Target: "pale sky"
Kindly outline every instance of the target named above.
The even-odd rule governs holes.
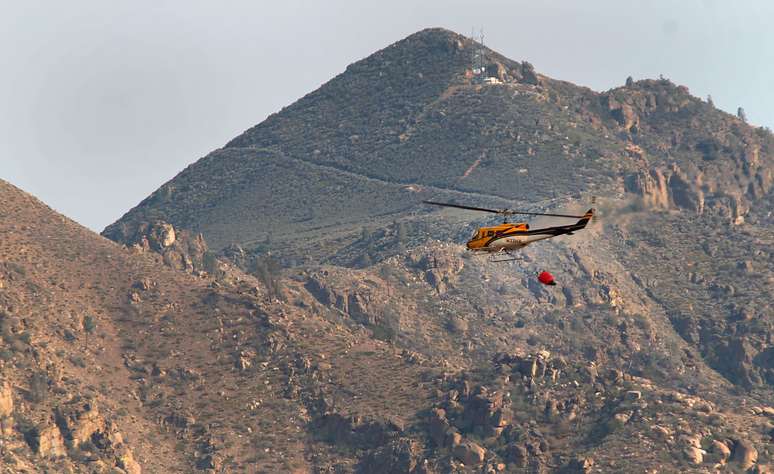
[[[325,82],[352,63],[422,28],[441,26],[469,36],[472,29],[483,27],[486,45],[512,59],[531,61],[539,72],[599,90],[620,86],[630,74],[636,79],[666,76],[703,99],[710,93],[716,106],[733,113],[742,105],[751,124],[774,127],[774,27],[774,1],[678,0],[623,1],[619,0],[402,1],[208,1],[13,1],[0,1],[0,177],[37,196],[52,207],[98,232],[188,165]]]

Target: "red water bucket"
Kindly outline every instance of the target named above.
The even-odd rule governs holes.
[[[549,272],[545,271],[542,271],[538,276],[538,280],[542,283],[546,285],[556,285],[556,283],[554,277]]]

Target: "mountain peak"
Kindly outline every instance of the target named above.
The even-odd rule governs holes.
[[[640,81],[602,94],[537,74],[529,63],[513,61],[461,35],[439,27],[416,32],[356,62],[324,85],[248,130],[181,173],[104,232],[106,236],[123,241],[126,237],[120,227],[157,219],[203,234],[213,249],[222,249],[233,243],[257,248],[272,235],[291,235],[317,228],[360,226],[363,221],[378,216],[396,215],[419,206],[422,199],[432,196],[479,201],[481,205],[507,207],[520,199],[540,206],[557,205],[557,196],[584,196],[600,188],[619,189],[624,175],[634,184],[630,175],[679,162],[692,189],[715,179],[709,176],[734,176],[731,161],[716,161],[717,149],[731,156],[764,156],[765,146],[751,145],[744,151],[741,144],[757,141],[740,126],[737,139],[712,139],[738,120],[719,113],[666,80]],[[756,196],[768,189],[771,180],[754,169],[732,187],[744,195],[750,182],[763,183]],[[704,166],[715,163],[699,180],[697,165]]]
[[[430,39],[434,40],[443,39],[450,39],[454,40],[461,39],[466,39],[466,37],[454,31],[441,27],[428,27],[411,34],[406,37],[402,40],[399,40],[398,43],[408,40],[424,39],[426,40]]]

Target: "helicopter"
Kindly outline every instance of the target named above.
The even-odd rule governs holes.
[[[466,244],[467,249],[471,251],[489,253],[491,262],[501,262],[517,260],[510,252],[520,249],[534,242],[562,235],[572,235],[577,231],[584,229],[593,217],[595,211],[592,207],[583,215],[576,215],[530,212],[507,209],[491,209],[457,204],[432,201],[422,201],[426,204],[498,214],[504,216],[504,222],[499,225],[479,228]],[[574,224],[548,227],[531,230],[527,222],[512,223],[507,222],[507,216],[514,215],[550,216],[555,217],[580,219]],[[505,254],[507,258],[497,258],[497,254]]]

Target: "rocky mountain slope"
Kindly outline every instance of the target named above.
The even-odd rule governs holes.
[[[53,309],[78,303],[69,332],[86,358],[75,379],[97,387],[96,353],[85,341],[101,340],[100,360],[115,360],[114,378],[102,392],[79,386],[31,404],[35,373],[45,372],[36,353],[57,361],[67,374],[74,347],[54,323],[30,326],[31,349],[19,344],[25,327],[9,328],[12,408],[7,423],[14,463],[35,463],[45,459],[28,426],[61,434],[66,453],[52,459],[79,470],[89,466],[81,451],[123,470],[113,451],[69,441],[67,424],[42,422],[83,392],[91,394],[104,419],[124,431],[146,431],[171,454],[152,457],[146,444],[122,438],[146,471],[287,472],[770,472],[774,431],[771,295],[774,289],[772,225],[773,136],[690,96],[687,89],[663,79],[636,81],[603,94],[547,77],[487,49],[483,74],[472,71],[475,42],[441,29],[421,31],[355,64],[328,83],[187,168],[103,232],[124,247],[99,239],[7,186],[12,212],[4,224],[14,239],[1,255],[23,272],[8,271],[0,295],[8,299],[5,321],[16,321],[24,302],[48,288]],[[422,198],[501,207],[584,211],[593,195],[601,218],[583,232],[527,247],[514,263],[495,265],[466,252],[461,244],[487,216],[421,207]],[[131,394],[122,419],[108,397],[115,391]],[[560,285],[544,288],[534,277],[543,268],[555,273]],[[51,311],[22,309],[31,321],[49,321]],[[86,329],[86,313],[113,332]],[[72,286],[83,290],[67,299],[62,292]],[[21,249],[32,249],[36,258],[25,260]]]
[[[123,248],[82,228],[5,182],[0,182],[0,323],[2,327],[0,398],[0,472],[190,472],[197,469],[225,472],[307,472],[314,466],[346,462],[348,456],[313,436],[328,423],[355,423],[369,436],[388,436],[416,418],[426,399],[428,390],[416,386],[423,379],[418,368],[404,360],[396,349],[297,307],[273,304],[260,283],[238,271],[220,268],[218,281],[168,268],[179,260],[164,259],[154,252]],[[148,234],[151,245],[171,249],[180,243],[168,227],[166,233]]]
[[[196,257],[202,241],[165,226],[150,227],[137,239],[148,246],[122,247],[98,237],[6,183],[0,183],[2,275],[0,289],[3,331],[0,452],[3,472],[388,472],[623,472],[704,471],[711,468],[768,473],[774,411],[765,398],[743,393],[703,362],[701,356],[673,330],[668,315],[615,259],[615,247],[592,239],[562,242],[554,248],[527,249],[518,265],[494,267],[445,242],[406,251],[360,270],[324,265],[272,281],[246,275],[229,264]],[[535,285],[532,272],[546,263],[567,272],[560,291]],[[211,273],[191,268],[208,265]]]
[[[474,228],[459,212],[432,212],[419,202],[428,197],[487,205],[545,209],[581,207],[595,195],[604,196],[609,210],[601,237],[617,247],[612,252],[669,315],[679,333],[702,353],[716,370],[744,385],[767,387],[770,316],[769,304],[771,264],[767,259],[746,274],[735,267],[768,254],[767,227],[760,219],[745,224],[746,217],[767,212],[774,181],[774,135],[718,110],[665,79],[626,82],[625,86],[601,93],[539,75],[527,62],[514,62],[459,35],[440,29],[423,30],[354,64],[333,80],[189,167],[103,232],[110,238],[130,244],[136,228],[159,221],[201,233],[216,252],[233,245],[254,258],[268,252],[288,265],[329,264],[364,267],[432,239],[462,241]],[[696,281],[661,285],[659,291],[641,282],[674,278],[663,272],[663,263],[678,261],[685,258],[682,269]],[[707,303],[689,310],[681,306],[686,285],[702,287],[693,297]],[[719,304],[723,287],[739,285],[751,290],[738,293],[736,303]],[[727,341],[729,331],[743,334],[746,350]],[[479,75],[473,69],[474,54],[483,55],[485,66]],[[728,355],[744,360],[744,370],[727,365]],[[690,269],[705,260],[705,278]],[[758,308],[741,317],[739,307]],[[719,317],[727,322],[709,324]]]

